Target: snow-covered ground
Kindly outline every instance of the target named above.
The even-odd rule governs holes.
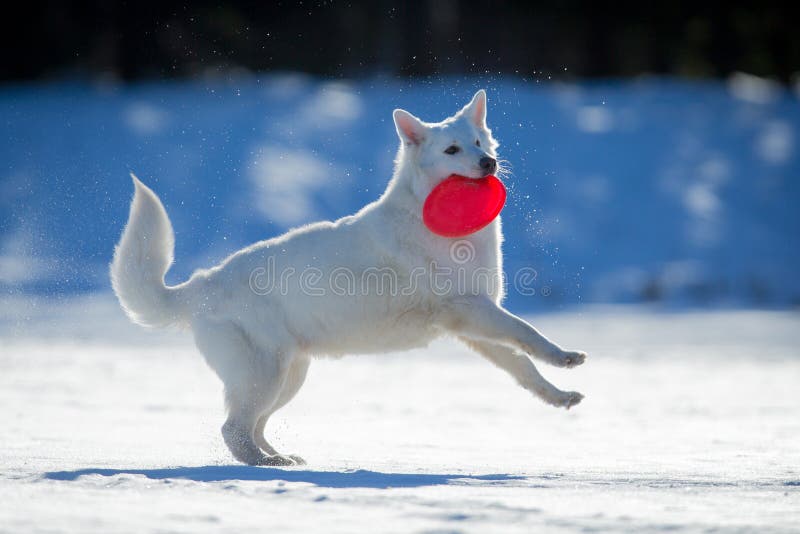
[[[309,466],[281,469],[235,465],[217,432],[223,418],[220,386],[183,333],[149,333],[128,325],[109,296],[78,298],[58,304],[31,299],[0,300],[0,532],[189,532],[258,530],[268,532],[464,532],[657,531],[790,532],[800,525],[800,318],[796,313],[739,311],[666,313],[637,308],[602,308],[530,317],[538,327],[565,345],[590,351],[590,361],[574,371],[539,367],[555,384],[587,394],[583,403],[570,411],[556,410],[532,398],[499,371],[451,340],[438,342],[428,350],[405,354],[315,361],[300,396],[269,423],[268,434],[280,450],[305,456]]]

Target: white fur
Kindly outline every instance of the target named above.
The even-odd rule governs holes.
[[[481,90],[458,114],[440,123],[426,124],[404,110],[395,110],[394,118],[401,142],[395,172],[384,195],[357,213],[336,221],[311,224],[238,251],[214,268],[197,272],[186,282],[174,287],[164,286],[164,276],[172,260],[174,239],[171,225],[158,196],[134,177],[135,193],[127,226],[117,248],[111,267],[112,285],[124,309],[133,321],[147,326],[186,325],[192,329],[199,350],[224,383],[228,413],[222,434],[233,455],[243,463],[265,465],[289,465],[303,462],[299,457],[279,455],[266,441],[262,432],[269,416],[292,399],[302,385],[311,356],[395,351],[424,346],[440,335],[452,334],[514,377],[524,387],[551,404],[568,408],[582,400],[581,394],[559,390],[539,375],[529,356],[566,368],[583,363],[585,353],[564,351],[537,332],[533,327],[499,306],[503,296],[500,219],[462,240],[449,239],[432,234],[421,221],[422,203],[433,187],[451,173],[479,179],[484,175],[477,163],[482,156],[494,157],[497,145],[486,125],[486,94]],[[485,284],[471,285],[465,292],[458,278],[481,277]],[[356,281],[355,289],[343,284],[344,291],[331,289],[333,280]],[[443,151],[454,143],[462,150],[453,156]],[[434,282],[429,271],[445,273]]]

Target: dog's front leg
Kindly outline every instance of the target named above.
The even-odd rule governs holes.
[[[485,341],[476,341],[461,337],[462,341],[485,358],[508,373],[525,389],[533,393],[547,403],[551,405],[568,409],[577,404],[583,399],[583,395],[573,391],[563,391],[546,380],[538,371],[533,363],[527,355],[520,353],[509,347]]]
[[[582,364],[587,356],[584,352],[563,350],[540,333],[531,325],[496,304],[487,297],[479,296],[470,296],[447,299],[439,310],[438,323],[448,331],[472,340],[498,343],[531,355],[553,365],[561,367],[572,367]]]

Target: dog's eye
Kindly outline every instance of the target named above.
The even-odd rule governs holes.
[[[446,150],[445,148],[444,153],[451,155],[453,155],[457,153],[461,150],[458,146],[454,145],[450,145]]]
[[[480,147],[481,146],[479,138],[477,141],[476,139],[476,146]]]

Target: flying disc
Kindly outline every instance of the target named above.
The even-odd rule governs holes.
[[[491,175],[477,179],[456,175],[451,175],[436,186],[427,197],[423,206],[423,220],[428,229],[438,235],[446,237],[462,237],[476,232],[491,223],[503,208],[506,198],[506,189],[500,180]]]

